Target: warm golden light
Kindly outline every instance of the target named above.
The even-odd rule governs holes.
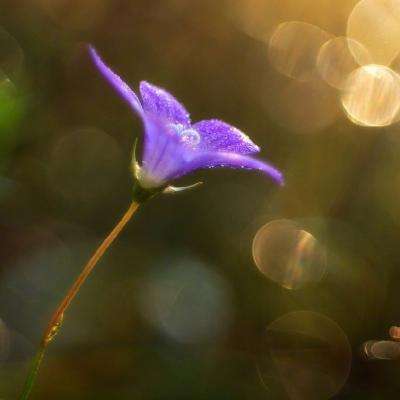
[[[326,84],[321,80],[314,80],[307,82],[301,82],[292,80],[288,82],[282,82],[275,88],[270,89],[270,94],[274,89],[274,98],[272,102],[270,98],[268,98],[265,106],[269,113],[270,117],[280,125],[295,133],[302,134],[312,134],[321,132],[335,122],[340,112],[340,106],[337,100],[337,92]]]
[[[297,21],[281,23],[275,30],[269,42],[269,58],[273,66],[282,74],[300,81],[306,81],[314,79],[318,76],[316,66],[316,62],[319,50],[322,45],[331,38],[330,34],[314,25]]]
[[[320,49],[317,60],[317,68],[322,78],[331,86],[338,89],[344,89],[348,76],[357,68],[361,65],[371,64],[371,58],[366,48],[360,43],[352,39],[349,39],[345,37],[335,37],[324,44]]]
[[[371,64],[366,66],[360,67],[351,74],[346,83],[346,87],[342,94],[342,104],[349,118],[358,125],[376,127],[387,126],[397,121],[400,105],[400,79],[399,75],[389,68],[384,66]]]
[[[366,46],[372,57],[372,61],[377,64],[389,65],[399,52],[400,34],[400,0],[361,0],[354,8],[349,16],[347,26],[347,36],[358,41]],[[357,51],[353,51],[353,46],[350,47],[356,59],[358,55]]]
[[[256,265],[263,274],[270,279],[288,289],[297,289],[310,282],[317,282],[321,280],[324,274],[326,266],[326,256],[324,248],[320,245],[313,235],[302,229],[295,222],[288,220],[277,220],[269,223],[262,227],[257,233],[253,241],[253,257]]]

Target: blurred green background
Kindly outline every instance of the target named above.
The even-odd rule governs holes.
[[[143,206],[97,267],[66,315],[64,327],[49,349],[31,399],[344,399],[383,399],[395,397],[400,389],[400,364],[390,360],[366,360],[361,351],[366,340],[387,340],[389,327],[400,323],[399,297],[400,219],[400,130],[396,122],[373,128],[352,124],[341,106],[340,93],[320,80],[301,82],[276,71],[267,42],[278,23],[295,20],[314,24],[336,36],[345,35],[348,16],[357,1],[333,1],[83,0],[2,0],[0,22],[0,399],[17,399],[31,359],[50,315],[90,255],[129,205],[131,188],[129,161],[134,138],[141,137],[141,123],[95,71],[88,58],[84,43],[92,43],[103,57],[135,90],[142,79],[166,88],[185,104],[195,121],[216,116],[242,129],[262,148],[261,155],[283,171],[287,184],[281,188],[257,173],[225,170],[202,171],[183,179],[182,184],[204,181],[203,187],[180,195],[159,197]],[[396,345],[384,350],[385,358],[397,358]],[[271,229],[263,237],[260,228],[274,221]],[[252,240],[259,231],[262,241]]]

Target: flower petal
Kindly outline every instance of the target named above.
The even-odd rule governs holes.
[[[144,148],[142,158],[142,183],[143,187],[159,187],[167,183],[175,175],[179,175],[179,171],[185,167],[186,161],[192,159],[193,150],[184,143],[181,137],[177,135],[173,128],[166,122],[154,117],[150,114],[146,114],[144,118],[145,133]]]
[[[172,180],[180,177],[198,169],[211,168],[228,168],[241,169],[258,170],[263,172],[268,175],[279,184],[283,185],[284,181],[283,174],[278,170],[266,162],[259,160],[249,156],[235,153],[213,152],[203,152],[194,157],[183,166],[181,168],[179,172],[174,176],[168,177]]]
[[[215,119],[203,120],[193,125],[193,128],[197,130],[201,136],[200,148],[205,151],[213,151],[230,152],[240,154],[248,154],[260,152],[260,148],[252,142],[250,138],[238,129],[222,121]]]
[[[183,105],[164,89],[155,86],[147,82],[143,81],[140,84],[140,92],[141,94],[143,107],[145,111],[161,119],[164,119],[169,122],[175,124],[181,124],[186,127],[190,126],[190,117],[188,112]]]
[[[123,99],[129,104],[131,108],[141,116],[143,115],[143,109],[139,100],[137,96],[129,86],[116,74],[106,65],[93,47],[89,45],[88,47],[89,53],[95,65],[102,75]]]

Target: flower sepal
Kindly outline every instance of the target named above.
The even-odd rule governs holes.
[[[179,187],[170,185],[163,185],[158,187],[150,188],[146,187],[141,180],[142,175],[140,166],[135,160],[132,164],[133,176],[134,183],[133,188],[133,198],[137,203],[142,203],[159,194],[172,194],[179,193],[185,191],[194,189],[203,184],[203,182],[197,182],[191,185]]]
[[[148,175],[139,164],[137,160],[136,155],[137,140],[136,139],[133,148],[131,166],[132,173],[134,182],[133,189],[133,198],[137,203],[142,203],[160,193],[165,194],[173,194],[193,189],[203,184],[203,182],[197,182],[191,185],[179,187],[166,184],[161,184],[153,186],[149,186],[149,182]]]
[[[162,193],[167,194],[172,194],[181,192],[194,189],[203,184],[204,183],[200,181],[190,185],[181,187],[171,186],[173,185],[168,186],[164,189]]]

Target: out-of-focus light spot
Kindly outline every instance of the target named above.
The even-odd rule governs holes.
[[[332,320],[320,314],[307,311],[300,311],[287,314],[279,318],[270,324],[267,329],[267,341],[274,368],[289,398],[295,400],[305,399],[310,400],[328,399],[338,393],[347,380],[351,366],[351,348],[347,337],[341,328]]]
[[[387,126],[395,122],[398,117],[400,106],[400,79],[399,75],[389,68],[381,65],[370,64],[357,69],[349,76],[341,98],[342,104],[350,120],[359,125],[365,126],[378,127]]]
[[[173,259],[161,265],[156,275],[151,277],[143,284],[140,298],[141,308],[144,316],[166,335],[178,342],[185,343],[194,343],[204,341],[222,334],[230,323],[232,315],[231,293],[227,283],[217,274],[198,261],[188,258],[183,259]]]
[[[288,220],[275,220],[263,226],[257,233],[253,241],[252,251],[254,261],[259,270],[267,277],[275,282],[288,289],[298,289],[310,282],[317,282],[321,280],[325,272],[326,266],[326,253],[324,248],[313,235],[299,227],[295,222]]]
[[[2,320],[0,317],[0,364],[6,360],[9,354],[10,350],[10,332],[6,325]]]
[[[282,74],[300,81],[308,81],[318,77],[316,66],[317,56],[322,45],[331,38],[331,35],[318,27],[307,23],[295,21],[280,23],[269,40],[269,59],[273,66]]]
[[[274,97],[268,96],[265,105],[271,118],[280,125],[295,133],[302,134],[312,134],[322,132],[336,121],[339,115],[340,107],[337,100],[337,95],[336,91],[327,85],[321,80],[313,80],[308,82],[304,82],[292,81],[274,90]]]
[[[102,131],[94,128],[82,128],[75,131],[60,138],[55,144],[53,148],[49,165],[49,171],[51,183],[54,189],[59,193],[67,200],[79,203],[91,202],[97,198],[101,198],[105,196],[109,196],[109,190],[115,189],[115,185],[123,170],[123,158],[122,153],[118,144],[114,138]]]
[[[400,327],[394,326],[392,326],[389,331],[389,335],[390,335],[392,339],[399,341],[400,341]]]
[[[400,360],[400,343],[393,341],[381,340],[383,341],[376,341],[372,340],[364,343],[362,348],[363,352],[363,356],[369,360]]]
[[[346,81],[350,74],[361,65],[371,64],[371,58],[366,48],[355,40],[344,37],[336,37],[326,42],[320,49],[317,60],[317,68],[322,78],[331,86],[338,89],[344,89]],[[352,47],[352,51],[350,51],[350,44]],[[357,54],[356,58],[353,53]]]
[[[348,18],[347,29],[347,36],[365,45],[371,55],[373,63],[385,65],[389,65],[399,52],[400,32],[400,0],[361,0],[354,8]],[[353,47],[350,43],[350,48],[356,58],[358,54],[357,51],[353,51]]]
[[[0,27],[0,69],[4,74],[8,78],[12,79],[18,75],[21,71],[24,59],[24,54],[22,49],[19,44],[14,37],[10,35],[7,31]]]
[[[58,24],[66,28],[73,29],[79,29],[87,30],[99,23],[100,23],[106,14],[108,8],[109,0],[59,0],[55,1],[51,0],[32,0],[51,18]]]

